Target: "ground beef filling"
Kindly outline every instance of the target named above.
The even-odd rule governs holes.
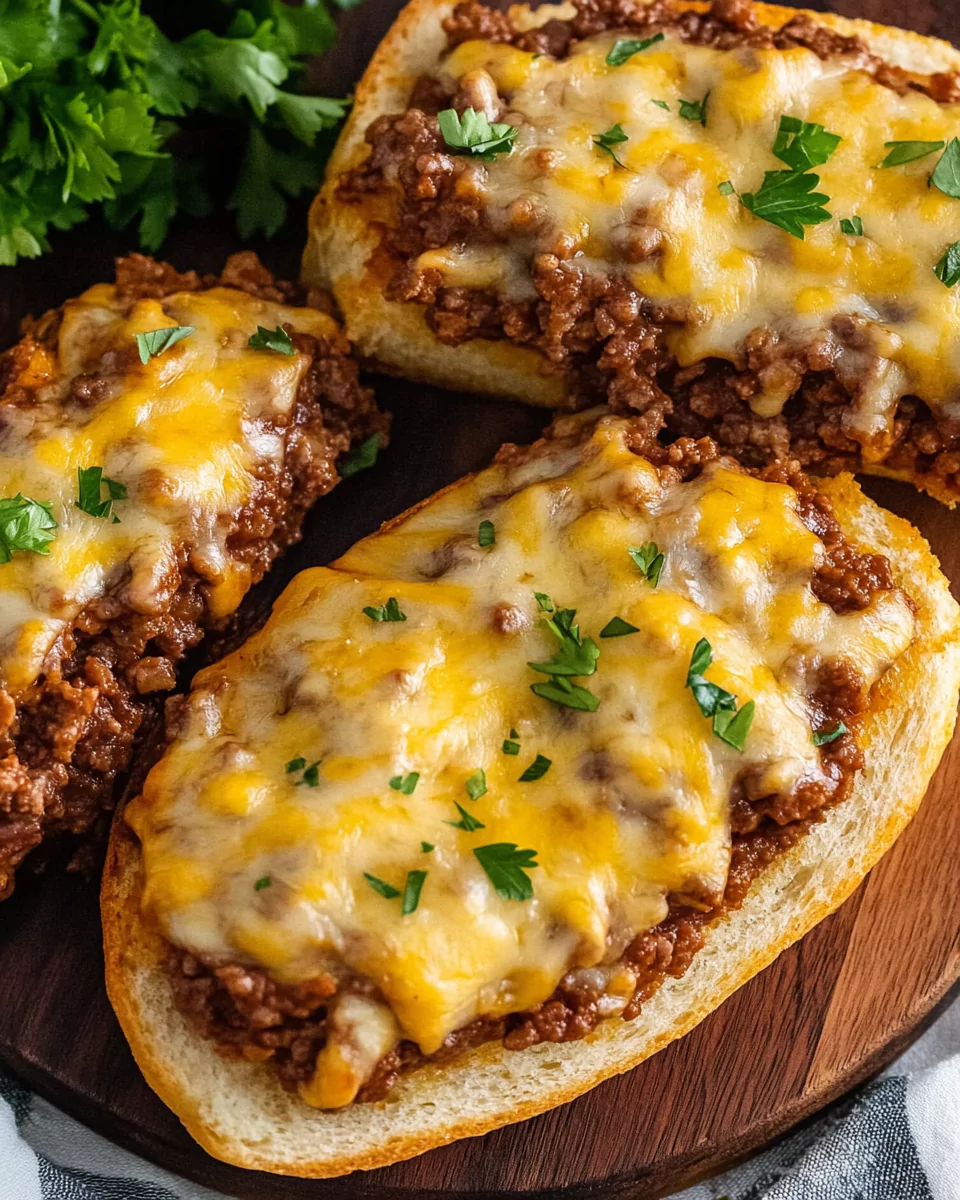
[[[772,330],[757,329],[744,341],[742,366],[711,358],[685,370],[677,367],[666,348],[665,330],[687,318],[682,304],[652,302],[615,273],[604,277],[581,269],[565,239],[520,201],[509,211],[507,233],[494,233],[487,222],[482,192],[471,182],[469,160],[448,155],[435,118],[441,108],[466,106],[469,100],[430,76],[417,83],[407,112],[379,117],[367,130],[370,157],[340,180],[338,195],[349,203],[371,193],[389,192],[400,196],[395,222],[382,233],[382,252],[389,277],[385,290],[388,299],[424,305],[428,325],[441,342],[454,346],[472,338],[503,339],[540,351],[554,370],[565,373],[570,405],[581,406],[604,400],[620,412],[639,412],[666,437],[711,437],[751,466],[789,458],[820,474],[860,468],[867,456],[939,493],[960,494],[960,420],[936,419],[920,399],[908,395],[899,402],[891,431],[868,446],[847,434],[843,420],[852,400],[835,367],[840,348],[862,346],[865,335],[852,317],[838,317],[829,339],[801,348],[785,344]],[[823,59],[839,56],[894,90],[922,90],[939,102],[960,102],[960,77],[954,73],[917,77],[874,56],[859,38],[843,37],[801,14],[776,31],[757,23],[748,0],[715,0],[709,13],[677,12],[663,0],[647,6],[626,0],[578,0],[578,15],[524,33],[515,29],[508,15],[474,2],[462,3],[445,23],[450,45],[474,38],[510,43],[528,51],[563,57],[574,40],[614,29],[638,33],[668,26],[687,41],[725,48],[806,46]],[[446,286],[440,270],[418,268],[416,260],[424,251],[462,243],[494,243],[505,235],[534,240],[529,272],[537,297],[521,301],[506,299],[495,292]],[[658,251],[659,231],[640,224],[622,248],[626,261],[642,261]],[[757,416],[750,403],[769,389],[793,394],[778,417]]]
[[[15,870],[29,851],[60,834],[81,835],[101,828],[112,805],[113,780],[129,765],[132,743],[145,720],[157,713],[156,695],[174,687],[176,664],[214,624],[207,610],[206,582],[191,564],[189,547],[182,546],[173,579],[164,580],[170,601],[161,615],[145,616],[126,604],[122,584],[90,605],[48,656],[46,670],[26,693],[15,699],[0,687],[0,899],[12,890]],[[233,558],[250,566],[252,583],[260,579],[277,556],[298,538],[303,515],[314,499],[330,490],[337,480],[336,463],[354,439],[385,431],[385,418],[374,409],[370,390],[360,387],[357,364],[321,339],[293,332],[296,349],[313,357],[302,382],[289,423],[282,431],[286,449],[282,468],[264,468],[251,501],[231,519],[225,545]],[[121,299],[128,301],[221,285],[232,286],[272,301],[329,307],[322,296],[275,280],[252,253],[231,256],[221,276],[198,277],[136,254],[117,261],[117,285]],[[0,398],[0,424],[5,406],[31,402],[24,389],[12,385],[23,343],[0,356],[0,383],[8,385]],[[73,400],[80,404],[96,403],[118,364],[104,364],[104,374],[80,376],[73,382]],[[27,337],[55,343],[60,319],[56,311],[29,325]]]
[[[655,928],[637,935],[619,960],[636,975],[636,986],[621,1016],[633,1019],[666,978],[683,976],[703,942],[705,930],[728,910],[739,907],[755,877],[848,794],[856,773],[863,765],[856,729],[869,700],[864,682],[849,662],[836,658],[821,666],[810,715],[815,728],[832,732],[842,720],[848,732],[819,748],[826,779],[802,785],[789,795],[760,795],[746,772],[736,781],[731,798],[732,859],[724,896],[705,901],[674,897],[667,918]],[[213,1040],[223,1055],[270,1062],[288,1089],[310,1079],[325,1038],[326,1005],[337,985],[328,977],[295,986],[278,984],[263,969],[206,958],[170,945],[165,964],[178,1008],[201,1034]],[[383,1099],[400,1074],[425,1062],[444,1062],[479,1044],[500,1040],[509,1049],[520,1050],[541,1042],[573,1041],[587,1035],[604,1016],[602,986],[592,983],[589,972],[578,972],[562,981],[551,998],[534,1009],[497,1019],[482,1017],[449,1035],[440,1051],[426,1059],[413,1042],[403,1041],[382,1058],[357,1096],[358,1103]],[[755,472],[761,478],[795,488],[801,520],[823,541],[826,553],[810,584],[817,596],[840,614],[869,606],[875,594],[895,588],[887,559],[859,551],[847,542],[826,498],[810,486],[798,464],[787,460]],[[729,469],[741,469],[712,440],[681,439],[665,447],[646,431],[641,418],[634,421],[631,449],[656,463],[665,484],[678,485],[697,476],[706,464],[719,460]],[[517,464],[540,451],[535,447],[504,446],[498,460]],[[357,979],[343,986],[376,994],[371,982]]]

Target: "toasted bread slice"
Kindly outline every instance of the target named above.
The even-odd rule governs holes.
[[[888,557],[894,586],[905,589],[916,609],[909,641],[873,686],[857,734],[866,765],[854,776],[850,792],[756,877],[743,903],[706,927],[705,943],[681,978],[666,978],[635,1020],[606,1019],[583,1040],[548,1047],[559,1068],[544,1073],[539,1050],[511,1051],[489,1042],[439,1066],[428,1061],[400,1078],[387,1102],[361,1103],[323,1112],[282,1087],[274,1071],[264,1063],[227,1059],[178,1012],[163,961],[170,946],[142,916],[144,866],[137,838],[123,819],[115,821],[102,898],[108,993],[146,1079],[208,1153],[236,1165],[307,1177],[324,1177],[386,1165],[460,1138],[477,1135],[569,1101],[610,1076],[628,1070],[685,1033],[841,903],[852,892],[913,816],[953,730],[960,682],[960,613],[927,543],[910,525],[869,501],[848,475],[814,484],[826,496],[847,539],[859,549]],[[302,574],[291,586],[265,629],[242,650],[198,677],[191,706],[210,715],[220,703],[235,705],[221,719],[233,752],[245,739],[236,722],[277,692],[265,675],[272,645],[291,646],[327,588],[360,587],[390,579],[415,622],[414,604],[426,601],[433,583],[404,585],[397,563],[408,560],[413,545],[437,546],[430,531],[473,525],[478,497],[503,497],[514,466],[508,455],[502,466],[461,482],[402,516],[330,568]],[[533,475],[540,479],[567,468],[563,440],[536,448]],[[617,454],[618,470],[626,462],[622,429],[600,422],[601,453]],[[169,750],[155,787],[176,793],[181,776]],[[384,923],[401,919],[385,899],[360,891],[358,904],[379,904]],[[181,724],[179,737],[195,756],[207,734]],[[428,780],[395,811],[398,821],[424,802]],[[617,659],[604,641],[596,690]],[[254,720],[259,747],[274,742],[273,726]],[[408,626],[376,626],[377,638],[403,637]],[[609,477],[610,461],[598,460],[597,488]],[[693,737],[705,735],[700,716],[691,710]],[[881,647],[890,635],[881,621],[874,628]],[[758,718],[752,736],[762,737],[769,714]],[[373,832],[372,853],[389,853]],[[497,546],[509,536],[505,523],[497,528]],[[668,568],[660,589],[672,590],[668,552]],[[411,840],[405,833],[389,840],[403,846]],[[189,770],[196,776],[201,759],[191,757]],[[470,810],[489,820],[482,802]],[[279,763],[290,748],[275,745]],[[253,886],[239,892],[245,904]],[[218,839],[218,856],[229,853]]]

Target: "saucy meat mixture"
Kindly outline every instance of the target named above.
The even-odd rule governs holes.
[[[381,193],[395,202],[395,216],[384,225],[380,253],[388,264],[387,298],[425,306],[428,325],[443,343],[456,346],[471,338],[503,339],[538,350],[552,369],[566,374],[568,403],[576,407],[603,400],[619,411],[641,412],[650,429],[672,437],[710,437],[750,467],[789,457],[822,474],[879,462],[950,500],[958,494],[960,439],[953,386],[932,385],[924,401],[886,358],[909,305],[903,268],[892,298],[875,304],[870,284],[853,288],[864,294],[829,314],[817,336],[792,337],[773,320],[737,334],[728,356],[688,353],[682,363],[670,348],[673,333],[700,320],[677,295],[647,294],[632,268],[656,270],[673,237],[641,202],[616,235],[614,254],[597,248],[595,231],[582,244],[542,201],[536,173],[513,177],[509,189],[495,181],[518,151],[481,162],[447,144],[436,117],[442,110],[473,110],[522,131],[531,118],[513,107],[518,64],[488,54],[490,46],[563,62],[597,36],[620,34],[642,46],[631,64],[663,50],[645,43],[662,32],[690,47],[711,48],[737,55],[749,70],[751,52],[806,52],[864,77],[898,97],[929,97],[947,122],[960,94],[957,73],[917,74],[881,60],[860,38],[841,35],[800,14],[777,29],[759,23],[748,0],[715,0],[708,12],[677,11],[668,0],[574,0],[575,13],[531,28],[492,8],[467,0],[443,23],[456,66],[419,79],[406,111],[379,117],[368,130],[369,155],[339,181],[337,197],[350,204]],[[447,267],[450,256],[485,264],[482,251],[510,246],[522,260],[498,286],[461,285]],[[707,148],[718,110],[687,111],[653,98],[649,121],[673,121],[685,138],[702,121]],[[597,159],[629,153],[634,142],[615,124]],[[621,203],[628,171],[614,168],[599,197]],[[919,279],[930,285],[932,305],[950,303],[932,274],[940,243]],[[544,173],[554,169],[557,150],[523,151]],[[529,83],[523,102],[542,119],[543,139],[555,137]],[[563,92],[558,79],[552,103],[567,103],[569,94],[592,87],[589,77]],[[931,161],[917,166],[917,204],[923,204]],[[800,252],[785,232],[769,263]],[[706,185],[712,195],[719,184],[736,212],[734,185],[721,178]],[[677,167],[675,195],[689,189],[689,175]],[[595,180],[585,185],[584,204],[596,203]],[[842,253],[868,253],[852,236]],[[688,224],[709,219],[709,199]],[[702,244],[698,258],[720,257]],[[499,92],[490,62],[500,62]],[[430,265],[433,251],[443,256],[443,265]],[[496,186],[499,206],[494,214],[490,198]],[[666,163],[677,156],[651,149]],[[946,226],[935,236],[951,241]],[[883,172],[883,185],[899,169]]]
[[[222,627],[232,614],[211,612],[208,582],[198,570],[195,545],[183,539],[164,578],[153,579],[149,604],[132,592],[129,574],[91,601],[56,639],[34,681],[16,693],[0,685],[0,898],[13,888],[15,869],[30,851],[59,834],[87,834],[113,806],[113,779],[129,764],[132,744],[144,720],[156,710],[155,695],[174,687],[177,661],[211,628]],[[371,392],[359,384],[357,364],[329,340],[290,330],[294,350],[310,358],[288,419],[279,429],[284,448],[282,459],[266,458],[256,466],[257,484],[246,505],[225,517],[230,527],[217,529],[230,561],[248,566],[250,585],[262,577],[275,557],[297,539],[306,509],[338,481],[336,462],[356,439],[386,434],[387,418],[375,411]],[[277,304],[305,303],[329,312],[328,297],[276,280],[250,252],[232,255],[219,277],[180,272],[137,253],[116,262],[117,297],[123,305],[226,286]],[[26,325],[24,339],[0,357],[0,445],[24,415],[52,402],[40,395],[42,379],[31,386],[29,365],[39,346],[56,356],[63,312],[57,309]],[[138,356],[132,337],[124,362],[116,349],[105,349],[98,369],[74,376],[63,404],[91,417],[114,392],[117,378]],[[83,848],[76,861],[85,866]]]
[[[814,697],[813,728],[834,731],[818,750],[824,772],[815,780],[802,781],[787,794],[769,794],[743,769],[730,796],[732,859],[723,894],[673,896],[666,920],[634,938],[619,959],[620,971],[581,969],[568,972],[550,999],[532,1009],[495,1019],[481,1017],[448,1035],[439,1051],[426,1057],[413,1041],[403,1040],[381,1058],[356,1096],[357,1102],[382,1100],[400,1074],[426,1061],[443,1062],[483,1042],[500,1041],[511,1050],[582,1038],[607,1016],[633,1019],[666,978],[683,976],[703,942],[705,930],[730,910],[739,907],[756,876],[846,796],[863,761],[856,734],[870,691],[850,661],[828,657],[820,666]],[[280,983],[259,967],[203,956],[170,944],[165,964],[179,1009],[202,1035],[214,1040],[221,1054],[270,1063],[287,1089],[310,1081],[327,1035],[328,1008],[333,997],[350,991],[383,1003],[372,981],[358,977],[336,983],[329,975],[294,985]],[[859,551],[846,540],[827,499],[810,485],[796,461],[779,462],[753,472],[736,465],[712,439],[681,438],[664,448],[639,417],[632,419],[630,450],[654,463],[663,483],[681,488],[712,463],[795,489],[801,522],[822,541],[825,553],[809,584],[818,599],[839,614],[864,610],[879,593],[895,589],[887,558]],[[522,464],[563,434],[550,430],[545,441],[531,447],[504,446],[497,461]],[[178,727],[174,711],[168,733],[175,738]],[[605,765],[599,757],[595,769],[602,773]]]

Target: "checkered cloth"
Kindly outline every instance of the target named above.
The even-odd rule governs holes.
[[[682,1193],[674,1200],[960,1200],[960,1004],[958,1000],[889,1071],[822,1117],[736,1169]],[[0,1200],[219,1200],[215,1193],[182,1180],[110,1144],[0,1073]]]

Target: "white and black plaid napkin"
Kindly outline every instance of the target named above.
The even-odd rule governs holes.
[[[674,1200],[960,1200],[960,1004],[958,1000],[889,1071],[819,1119],[781,1140],[777,1145],[720,1177],[687,1190]],[[221,1200],[215,1193],[182,1180],[110,1144],[0,1073],[0,1200]]]

